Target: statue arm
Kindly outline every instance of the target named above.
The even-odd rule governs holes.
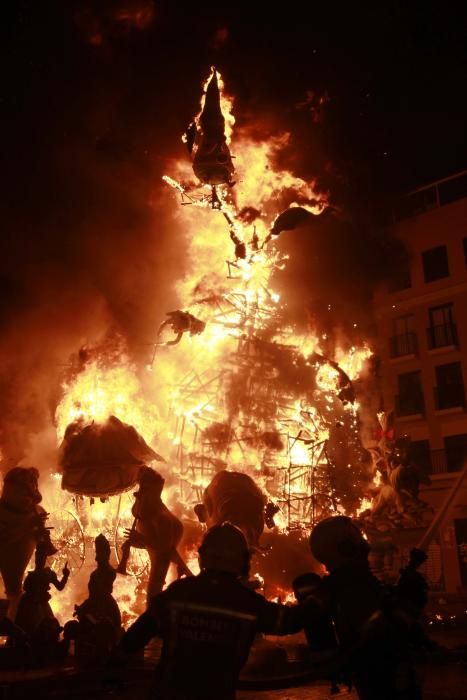
[[[147,544],[148,548],[157,553],[168,552],[176,547],[181,536],[179,532],[179,521],[169,513],[160,513],[143,521],[144,531],[143,536]]]
[[[120,645],[120,649],[127,654],[135,652],[143,648],[154,636],[159,636],[161,632],[160,617],[160,612],[161,602],[166,599],[157,596],[151,602],[148,609],[131,625],[123,637]]]
[[[50,569],[50,582],[57,590],[62,591],[65,587],[69,577],[69,571],[66,566],[63,571],[63,575],[61,579],[58,579],[57,574]]]

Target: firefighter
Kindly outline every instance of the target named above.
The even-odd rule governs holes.
[[[138,651],[157,635],[163,639],[161,659],[156,671],[153,696],[162,700],[233,700],[240,672],[247,658],[256,633],[279,635],[295,633],[302,628],[302,614],[298,606],[288,607],[266,601],[263,597],[242,585],[239,578],[248,576],[250,555],[244,534],[229,522],[212,527],[206,534],[199,549],[201,571],[199,575],[174,582],[163,592],[153,598],[147,611],[129,628],[121,643],[121,648],[125,654]]]
[[[348,517],[338,516],[325,519],[316,525],[311,534],[310,547],[315,558],[327,567],[329,575],[322,578],[320,585],[315,585],[312,594],[315,600],[320,600],[328,618],[334,625],[338,643],[338,655],[336,666],[342,680],[354,685],[361,700],[421,700],[421,692],[417,682],[411,658],[417,647],[427,646],[417,619],[423,605],[423,577],[402,572],[400,585],[386,587],[371,573],[368,560],[370,548],[357,525]],[[306,636],[313,636],[313,625]]]

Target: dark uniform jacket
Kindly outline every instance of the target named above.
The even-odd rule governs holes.
[[[301,615],[298,607],[287,607],[269,602],[263,597],[247,588],[232,574],[205,569],[199,575],[174,582],[167,589],[152,600],[148,610],[129,628],[122,641],[123,651],[130,652],[140,649],[153,637],[158,636],[164,639],[160,663],[156,671],[155,688],[155,697],[165,700],[230,700],[234,698],[240,670],[246,661],[256,633],[276,635],[292,634],[302,628]]]
[[[313,595],[318,598],[333,624],[339,644],[340,666],[344,676],[354,682],[361,700],[418,700],[421,696],[411,661],[412,650],[417,629],[417,623],[404,612],[405,600],[398,588],[385,586],[373,576],[368,566],[363,564],[345,566],[323,578],[321,585],[316,587]],[[312,622],[307,633],[312,639],[315,629]]]

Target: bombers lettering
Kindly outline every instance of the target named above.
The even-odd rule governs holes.
[[[215,631],[228,633],[234,631],[237,627],[237,625],[231,621],[225,619],[203,616],[204,615],[188,614],[184,614],[181,619],[182,626],[197,628],[204,628]]]
[[[210,643],[225,647],[232,647],[232,637],[225,631],[218,632],[206,630],[185,628],[181,628],[179,635],[181,639],[185,640]]]

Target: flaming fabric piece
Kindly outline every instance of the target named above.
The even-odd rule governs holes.
[[[354,382],[362,373],[371,350],[330,343],[335,349],[329,358],[326,338],[309,333],[300,337],[287,322],[287,309],[271,286],[274,272],[286,264],[286,257],[277,249],[274,223],[282,212],[295,205],[310,214],[284,217],[301,223],[310,217],[317,222],[327,203],[317,195],[312,184],[274,167],[276,157],[287,144],[289,135],[269,136],[265,142],[253,139],[245,129],[235,131],[230,142],[233,101],[224,95],[220,76],[214,68],[206,84],[200,114],[194,121],[191,148],[195,160],[215,116],[216,144],[227,157],[225,164],[230,177],[206,177],[206,171],[193,161],[194,178],[188,162],[179,162],[164,180],[183,198],[177,213],[186,233],[188,273],[177,285],[181,311],[171,313],[169,319],[195,319],[197,332],[187,332],[170,322],[161,323],[150,370],[142,376],[121,353],[91,357],[65,387],[65,395],[56,412],[59,438],[64,435],[67,425],[75,420],[104,422],[111,414],[131,425],[168,460],[168,465],[158,469],[165,475],[168,506],[187,520],[194,520],[193,506],[201,500],[203,490],[219,470],[227,468],[248,473],[280,509],[275,522],[281,532],[306,532],[320,518],[335,512],[352,513],[360,506],[363,479],[370,480],[362,463]],[[233,168],[228,143],[235,157],[237,184],[231,187]],[[97,521],[109,523],[116,521],[111,509]]]

